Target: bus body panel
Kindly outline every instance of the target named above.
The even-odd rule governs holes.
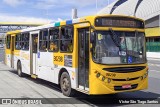
[[[8,49],[6,49],[5,52],[5,60],[6,66],[7,64],[10,68],[11,66],[11,51]]]
[[[21,61],[21,65],[23,70],[22,71],[23,73],[30,74],[30,52],[28,51],[22,50],[21,49],[20,54],[19,60]],[[17,62],[18,62],[18,61],[17,60]]]
[[[103,68],[107,68],[108,66],[96,64],[93,62],[91,63],[92,67],[91,65],[91,70],[90,81],[93,81],[91,82],[90,83],[90,90],[89,94],[95,95],[96,94],[111,94],[121,92],[129,91],[140,90],[147,89],[148,85],[148,78],[146,77],[145,79],[141,80],[141,77],[145,75],[146,71],[148,71],[148,69],[147,67],[143,70],[137,72],[125,73],[120,73],[110,72],[102,70]],[[114,90],[114,86],[121,86],[129,84],[127,85],[133,85],[138,84],[138,86],[134,89],[127,90],[127,88],[125,91],[125,89],[121,91],[118,91]],[[137,79],[128,81],[125,79],[130,78],[130,79],[134,78],[138,78]],[[107,78],[113,79],[109,84]],[[111,66],[109,67],[114,68],[119,67],[119,66]],[[98,72],[99,74],[100,72],[100,77],[96,77]],[[126,81],[115,80],[117,79],[121,79],[126,80]],[[138,65],[141,66],[148,66],[145,64],[140,64],[142,65]],[[120,66],[122,67],[127,67],[124,65]],[[105,77],[105,80],[102,80],[103,77]],[[138,66],[136,65],[131,65],[136,67]],[[95,86],[99,85],[98,86],[98,87]]]
[[[38,62],[37,66],[38,70],[36,74],[38,77],[39,78],[49,81],[53,82],[54,80],[54,71],[55,73],[54,69],[54,65],[52,61],[53,61],[53,53],[47,52],[38,52],[37,59],[38,57],[38,61],[37,64]]]
[[[57,52],[59,53],[53,53],[53,60],[55,76],[54,75],[55,80],[54,78],[55,83],[59,83],[59,77],[61,69],[63,72],[63,70],[68,72],[70,77],[72,89],[73,87],[74,89],[77,88],[76,85],[77,87],[76,82],[77,84],[76,75],[76,68],[74,68],[75,66],[75,62],[74,64],[75,60],[75,56],[73,54],[69,53],[61,53]],[[74,53],[76,49],[72,52]],[[67,57],[70,56],[70,58]]]

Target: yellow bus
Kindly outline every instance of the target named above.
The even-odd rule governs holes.
[[[34,78],[38,78],[46,80],[60,85],[62,93],[66,96],[73,96],[75,91],[79,91],[91,95],[110,94],[147,89],[148,85],[148,67],[146,57],[144,21],[138,18],[126,16],[116,15],[97,15],[95,16],[90,16],[48,24],[46,25],[30,28],[16,31],[8,32],[6,36],[6,52],[5,63],[9,66],[17,70],[19,77],[24,76],[24,74],[27,74]]]

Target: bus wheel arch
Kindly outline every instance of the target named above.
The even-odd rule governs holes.
[[[62,68],[60,71],[59,76],[58,80],[59,78],[59,83],[61,90],[63,94],[64,95],[69,97],[74,96],[75,92],[76,91],[72,89],[71,84],[71,80],[70,76],[68,72],[65,68]]]
[[[58,79],[58,83],[60,86],[60,79],[63,72],[67,72],[69,74],[67,70],[65,68],[61,68],[59,72]]]

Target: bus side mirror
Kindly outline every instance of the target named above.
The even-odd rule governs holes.
[[[92,32],[90,38],[90,43],[92,43],[92,45],[95,41],[95,34],[96,33]]]

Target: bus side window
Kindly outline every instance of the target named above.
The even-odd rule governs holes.
[[[45,52],[47,51],[47,47],[48,37],[48,29],[47,29],[40,31],[39,45],[40,43],[39,47],[39,50]]]
[[[6,48],[9,49],[10,49],[11,37],[11,35],[7,35],[6,44]]]
[[[61,30],[60,44],[60,50],[63,52],[72,52],[73,50],[73,26],[65,26],[67,27],[62,27]]]
[[[22,38],[21,49],[24,50],[29,50],[29,33],[24,33],[23,35],[22,33]]]
[[[57,52],[58,51],[59,39],[59,29],[57,28],[53,29],[50,29],[49,34],[49,47],[48,48],[50,49],[47,49],[51,52]]]
[[[15,43],[15,48],[16,50],[20,50],[21,48],[21,44],[22,46],[21,41],[21,34],[17,34],[16,36]]]

